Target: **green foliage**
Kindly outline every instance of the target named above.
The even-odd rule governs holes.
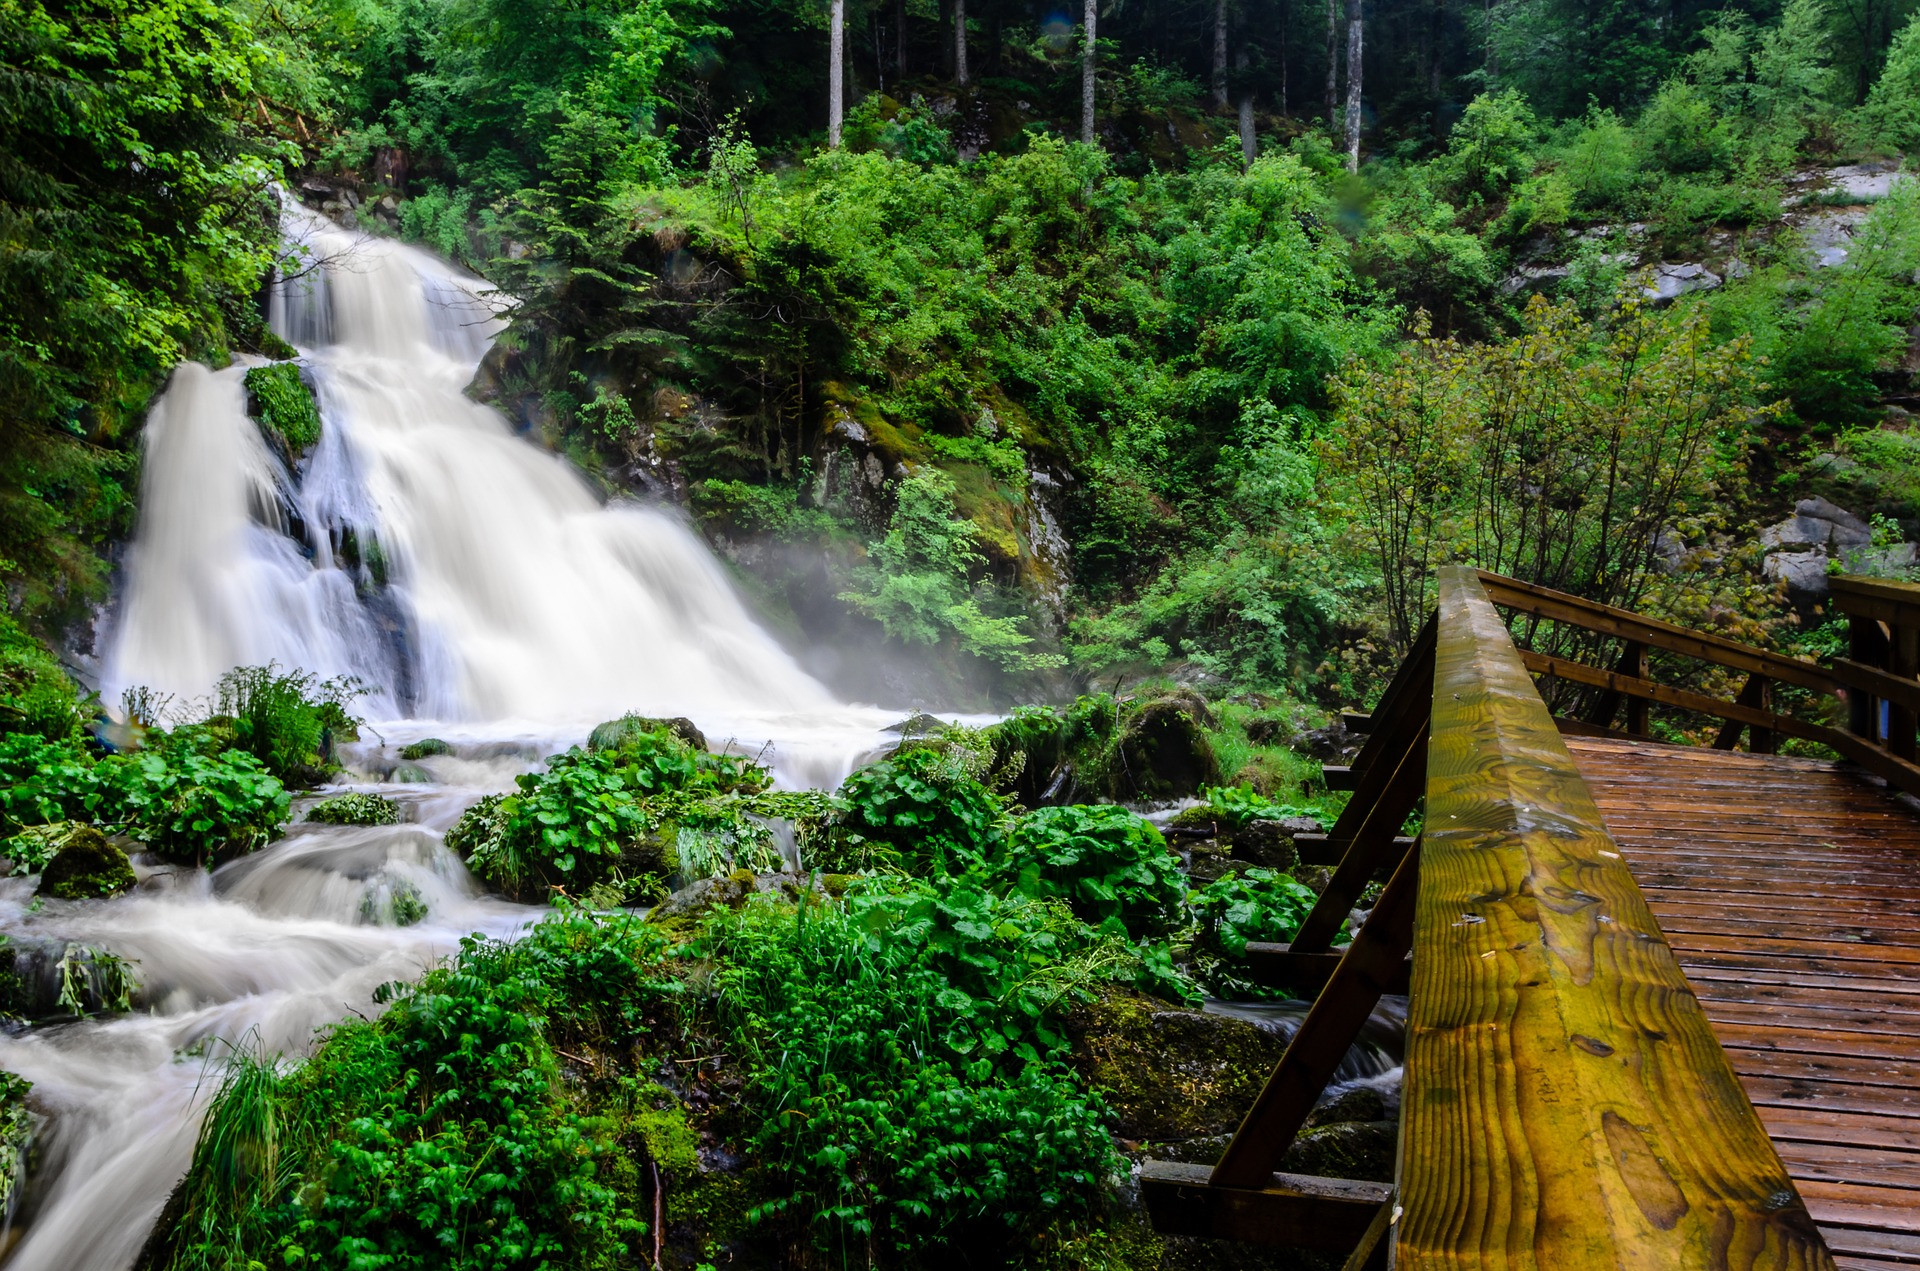
[[[1320,816],[1316,811],[1274,801],[1254,790],[1250,784],[1242,783],[1232,786],[1216,786],[1203,788],[1199,794],[1207,809],[1220,824],[1234,828],[1242,827],[1256,820],[1275,820],[1298,816]]]
[[[371,826],[397,824],[401,819],[399,806],[392,800],[376,795],[354,792],[350,792],[321,801],[309,809],[304,817],[307,822],[336,825]]]
[[[1101,929],[1141,937],[1167,934],[1181,924],[1186,886],[1178,861],[1157,829],[1137,815],[1119,807],[1074,805],[1039,809],[1017,820],[996,863],[996,874],[1024,895],[1065,900],[1082,920]]]
[[[965,650],[1011,671],[1041,670],[1064,664],[1060,655],[1029,652],[1033,638],[1024,631],[1024,617],[991,616],[981,607],[982,590],[973,580],[985,563],[973,525],[957,518],[953,479],[936,469],[913,475],[895,485],[895,509],[885,538],[870,550],[872,564],[855,574],[856,589],[842,594],[841,598],[880,622],[888,634],[906,643],[931,645],[952,637]]]
[[[438,738],[426,738],[406,745],[400,752],[400,758],[407,762],[416,762],[425,758],[448,755],[453,753],[453,748],[450,743]]]
[[[102,762],[102,820],[125,825],[125,832],[166,859],[205,866],[260,849],[278,835],[289,814],[290,798],[281,782],[253,756],[241,751],[228,751],[216,757],[190,751],[170,757],[148,752]]]
[[[88,699],[43,644],[31,637],[12,618],[0,613],[0,733],[26,733],[54,741],[78,736],[90,713]]]
[[[894,1260],[936,1247],[965,1246],[978,1258],[1002,1257],[1053,1222],[1092,1213],[1118,1163],[1101,1122],[1101,1108],[1058,1059],[1058,1037],[1044,1027],[1049,1008],[1064,995],[1131,965],[1123,950],[1075,935],[1078,924],[1030,901],[1001,901],[962,885],[949,894],[930,886],[903,884],[899,891],[859,892],[844,907],[807,901],[797,908],[756,902],[716,920],[703,949],[719,961],[714,983],[723,1017],[750,1066],[749,1097],[757,1115],[746,1145],[781,1181],[753,1218],[797,1225],[822,1252],[858,1246]]]
[[[283,1075],[269,1059],[241,1056],[233,1063],[206,1119],[181,1196],[181,1216],[157,1265],[181,1271],[261,1265],[332,1268],[396,1265],[474,1269],[600,1266],[640,1258],[648,1225],[634,1208],[638,1179],[618,1144],[619,1122],[572,1106],[558,1085],[553,1043],[582,1035],[619,1042],[644,1029],[644,1011],[676,990],[660,968],[661,941],[635,921],[562,914],[539,924],[513,945],[469,937],[456,960],[401,994],[381,1019],[338,1026],[308,1062]]]
[[[276,777],[295,784],[311,784],[323,779],[334,767],[333,744],[357,739],[359,722],[347,709],[364,690],[357,681],[346,677],[324,680],[299,670],[281,671],[274,663],[263,666],[238,667],[221,676],[214,694],[214,720],[229,721],[235,744],[261,761]]]
[[[288,453],[298,455],[313,447],[320,439],[321,421],[313,394],[302,379],[298,365],[291,362],[276,362],[263,366],[249,368],[244,377],[245,387],[250,396],[250,404],[262,430],[278,438]]]
[[[873,869],[903,869],[909,872],[957,873],[973,860],[991,851],[1003,835],[1001,801],[972,776],[955,756],[912,747],[853,772],[837,792],[840,805],[828,841],[818,855],[818,865],[829,873],[847,873]]]
[[[1849,122],[1868,144],[1891,150],[1911,151],[1920,146],[1920,13],[1915,13],[1894,37],[1883,69],[1866,100]]]
[[[1536,122],[1526,100],[1513,89],[1496,94],[1482,94],[1471,101],[1449,135],[1447,153],[1435,163],[1436,170],[1456,199],[1463,202],[1490,201],[1499,198],[1528,174],[1536,157]]]
[[[798,493],[785,487],[756,485],[734,480],[706,480],[695,484],[688,493],[692,510],[704,520],[724,524],[746,533],[765,533],[785,542],[806,542],[829,536],[839,529],[839,522],[827,511],[801,505]]]
[[[1248,941],[1289,942],[1317,901],[1314,891],[1291,878],[1268,869],[1248,869],[1243,876],[1229,873],[1191,894],[1191,906],[1200,926],[1200,939],[1231,959],[1243,959]]]
[[[42,871],[39,894],[66,900],[75,900],[108,897],[127,890],[136,884],[137,878],[125,853],[92,826],[68,824],[57,827],[38,827],[57,844],[57,849]],[[22,833],[23,838],[34,833],[30,830]],[[22,863],[16,856],[16,869]]]
[[[0,737],[0,829],[15,835],[23,828],[65,821],[90,819],[104,798],[99,775],[86,751],[74,740],[49,741],[35,734],[17,734]]]

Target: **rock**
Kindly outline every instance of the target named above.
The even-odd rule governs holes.
[[[99,898],[118,894],[133,887],[137,880],[126,853],[107,840],[99,830],[89,825],[73,825],[59,849],[42,872],[38,894],[64,900]]]
[[[1300,1135],[1282,1158],[1278,1168],[1284,1172],[1315,1176],[1391,1183],[1394,1179],[1399,1125],[1394,1121],[1368,1122],[1339,1122],[1308,1131]]]
[[[401,759],[410,762],[430,757],[441,756],[452,754],[454,748],[450,743],[438,738],[425,738],[407,745],[400,752]]]
[[[1371,1086],[1356,1086],[1333,1099],[1314,1108],[1308,1115],[1304,1124],[1309,1129],[1342,1122],[1373,1122],[1391,1120],[1397,1113],[1397,1102],[1390,1106],[1384,1094]]]
[[[392,782],[402,784],[431,784],[434,780],[432,774],[417,763],[401,763],[393,769],[388,779]]]
[[[1294,834],[1303,831],[1289,828],[1288,823],[1278,820],[1258,819],[1228,833],[1226,841],[1234,861],[1290,874],[1299,864],[1299,856],[1293,842]],[[1317,821],[1309,821],[1315,834],[1321,830]],[[1296,825],[1305,818],[1288,818]]]
[[[1717,288],[1722,284],[1722,278],[1702,265],[1695,263],[1670,264],[1662,263],[1655,270],[1649,285],[1644,288],[1644,294],[1656,304],[1666,304],[1685,294]]]
[[[1762,565],[1763,576],[1771,582],[1785,584],[1790,599],[1797,604],[1817,603],[1829,594],[1828,569],[1829,557],[1823,552],[1779,552],[1765,558]]]
[[[1286,1047],[1286,1039],[1243,1020],[1178,1008],[1123,989],[1073,1008],[1065,1023],[1072,1046],[1072,1063],[1091,1084],[1105,1091],[1118,1134],[1133,1140],[1178,1141],[1232,1133]]]
[[[1294,736],[1293,722],[1285,716],[1274,715],[1256,717],[1246,722],[1245,731],[1249,741],[1258,746],[1286,746]]]
[[[1171,800],[1195,795],[1203,786],[1221,783],[1219,762],[1205,731],[1214,721],[1204,701],[1192,693],[1176,693],[1141,704],[1123,720],[1113,774],[1113,796],[1118,799]]]
[[[924,737],[938,733],[947,726],[945,722],[930,714],[923,712],[919,712],[896,724],[887,727],[884,731],[898,733],[903,739]]]
[[[664,718],[628,714],[618,719],[602,723],[592,730],[587,745],[589,752],[617,749],[628,737],[646,733],[669,732],[697,750],[708,750],[706,737],[690,719],[684,717]]]
[[[1302,732],[1294,739],[1293,746],[1310,757],[1326,762],[1348,757],[1358,752],[1359,741],[1348,733],[1342,720],[1336,717],[1325,727]]]

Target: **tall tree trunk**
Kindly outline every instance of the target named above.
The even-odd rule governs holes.
[[[1254,125],[1253,98],[1251,85],[1242,83],[1238,108],[1238,126],[1244,166],[1250,167],[1257,156],[1257,141]],[[1243,44],[1236,57],[1236,67],[1244,74],[1248,66],[1249,54]]]
[[[955,45],[954,50],[955,80],[957,85],[964,87],[969,83],[967,60],[966,17],[966,0],[954,0],[954,33]]]
[[[884,53],[884,27],[878,22],[877,9],[870,17],[870,37],[872,44],[876,76],[876,92],[882,95],[886,92]]]
[[[895,10],[896,26],[896,81],[903,80],[907,73],[907,17],[905,0],[896,0]]]
[[[830,61],[828,138],[830,148],[837,149],[841,143],[844,106],[845,33],[844,28],[845,0],[832,0],[830,11]]]
[[[1095,77],[1097,58],[1097,0],[1085,0],[1083,15],[1084,39],[1082,77],[1082,117],[1081,140],[1090,146],[1094,141],[1095,113]]]
[[[1359,151],[1362,95],[1362,39],[1363,33],[1362,0],[1347,0],[1348,30],[1347,57],[1346,138],[1349,172],[1357,172]]]
[[[1229,105],[1227,45],[1228,25],[1227,0],[1216,0],[1214,18],[1212,71],[1212,90],[1216,107],[1223,109]]]
[[[1326,108],[1329,133],[1336,132],[1339,126],[1338,73],[1338,0],[1327,0],[1326,67]]]
[[[1280,0],[1280,44],[1277,66],[1279,74],[1279,111],[1282,116],[1289,116],[1290,102],[1288,83],[1288,55],[1291,47],[1290,36],[1290,13],[1292,6],[1291,0]],[[1243,42],[1242,54],[1244,58],[1246,48]]]

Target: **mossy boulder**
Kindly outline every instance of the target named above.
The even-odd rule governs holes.
[[[321,421],[315,398],[295,362],[277,362],[269,365],[251,368],[244,376],[249,412],[256,420],[263,436],[273,448],[290,461],[312,448],[320,439]]]
[[[418,763],[402,762],[392,770],[389,780],[398,784],[431,784],[434,780],[432,774]]]
[[[88,825],[72,825],[63,837],[61,845],[43,870],[38,891],[40,895],[66,900],[100,898],[115,895],[132,888],[137,880],[125,851],[112,843],[97,829]]]
[[[1088,1082],[1103,1091],[1116,1119],[1115,1128],[1122,1137],[1135,1140],[1177,1141],[1230,1133],[1239,1123],[1287,1046],[1283,1038],[1244,1020],[1178,1008],[1133,992],[1115,991],[1075,1008],[1066,1021],[1075,1066]]]
[[[1112,776],[1114,798],[1160,801],[1192,797],[1204,786],[1221,784],[1220,764],[1206,731],[1215,723],[1206,703],[1195,693],[1175,693],[1141,702],[1124,714],[1114,756]]]
[[[400,759],[409,762],[415,762],[426,758],[453,754],[453,745],[439,738],[426,738],[406,745],[400,752]]]
[[[629,714],[596,726],[588,737],[587,750],[591,753],[618,749],[628,738],[639,735],[669,732],[697,750],[708,750],[707,738],[692,721],[684,717],[666,718]]]
[[[1233,860],[1291,875],[1299,864],[1299,854],[1293,838],[1299,833],[1320,833],[1320,823],[1310,818],[1262,819],[1253,820],[1227,833],[1224,840]]]

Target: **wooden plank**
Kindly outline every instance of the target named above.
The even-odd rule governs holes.
[[[1353,768],[1345,765],[1323,765],[1322,770],[1323,781],[1327,790],[1333,792],[1350,792],[1355,790],[1358,784]]]
[[[1730,1043],[1724,1051],[1734,1070],[1744,1076],[1771,1077],[1803,1081],[1820,1081],[1868,1087],[1883,1091],[1898,1091],[1899,1087],[1891,1082],[1890,1065],[1885,1058],[1748,1047]]]
[[[1841,1145],[1890,1148],[1920,1154],[1920,1123],[1899,1118],[1786,1105],[1769,1106],[1759,1112],[1775,1144],[1800,1143],[1830,1143]]]
[[[1826,1268],[1834,1265],[1629,871],[1502,623],[1471,570],[1442,569],[1414,968],[1403,1091],[1397,1268],[1527,1268],[1539,1271],[1673,1267]]]
[[[1803,1029],[1794,1027],[1792,1016],[1782,1013],[1767,1025],[1715,1018],[1714,1031],[1725,1047],[1826,1056],[1853,1056],[1903,1061],[1909,1071],[1903,1075],[1900,1064],[1880,1066],[1889,1082],[1899,1082],[1904,1075],[1908,1083],[1920,1075],[1920,1042],[1914,1035],[1890,1029],[1869,1032],[1834,1029]]]
[[[1776,1139],[1776,1145],[1791,1174],[1797,1179],[1815,1179],[1831,1182],[1851,1182],[1920,1193],[1920,1153],[1848,1144],[1785,1142]],[[1908,1198],[1914,1207],[1920,1208],[1920,1196]]]
[[[1735,990],[1730,998],[1724,985],[1693,979],[1695,991],[1716,1026],[1722,1023],[1742,1023],[1760,1026],[1777,1024],[1783,1017],[1793,1019],[1796,1028],[1840,1031],[1863,1030],[1920,1038],[1920,1003],[1911,998],[1850,994],[1848,1004],[1837,1004],[1824,1000],[1825,991],[1800,989],[1785,995],[1777,991],[1771,995]]]
[[[1866,1228],[1889,1232],[1920,1235],[1920,1206],[1910,1191],[1820,1180],[1809,1180],[1798,1185],[1809,1212],[1819,1224]]]
[[[1768,675],[1772,678],[1832,695],[1844,685],[1814,663],[1792,659],[1726,638],[1695,631],[1502,576],[1484,573],[1479,575],[1487,596],[1497,605],[1736,669]]]
[[[1368,789],[1356,794],[1330,833],[1329,850],[1341,852],[1340,864],[1295,933],[1290,947],[1301,952],[1329,949],[1367,885],[1381,868],[1395,869],[1407,853],[1396,845],[1404,841],[1399,832],[1420,795],[1425,767],[1427,729],[1423,720],[1388,773],[1385,758],[1364,776]],[[1365,805],[1372,788],[1379,792]]]
[[[1364,924],[1347,949],[1211,1173],[1215,1186],[1238,1188],[1257,1187],[1276,1166],[1382,996],[1402,975],[1412,939],[1412,911],[1418,883],[1420,853],[1407,852]]]
[[[1344,850],[1336,851],[1328,834],[1301,834],[1294,837],[1293,842],[1301,862],[1305,864],[1338,866],[1344,858]],[[1407,836],[1395,836],[1393,843],[1396,855],[1409,849],[1414,840]]]
[[[1920,1263],[1920,1238],[1898,1232],[1855,1229],[1837,1225],[1826,1229],[1832,1243],[1838,1248],[1845,1248],[1851,1256],[1881,1259],[1897,1265],[1902,1264],[1909,1266]]]
[[[1896,624],[1913,624],[1920,621],[1920,585],[1849,575],[1839,575],[1829,578],[1831,606],[1839,612],[1858,615]]]
[[[1867,1115],[1904,1124],[1920,1123],[1920,1093],[1854,1083],[1820,1081],[1815,1079],[1742,1073],[1742,1084],[1763,1118],[1774,1108]]]
[[[1273,1173],[1258,1188],[1232,1188],[1209,1185],[1209,1167],[1150,1160],[1142,1162],[1139,1178],[1142,1201],[1156,1230],[1164,1234],[1218,1238],[1347,1254],[1359,1243],[1377,1213],[1391,1200],[1392,1188],[1384,1184]]]

